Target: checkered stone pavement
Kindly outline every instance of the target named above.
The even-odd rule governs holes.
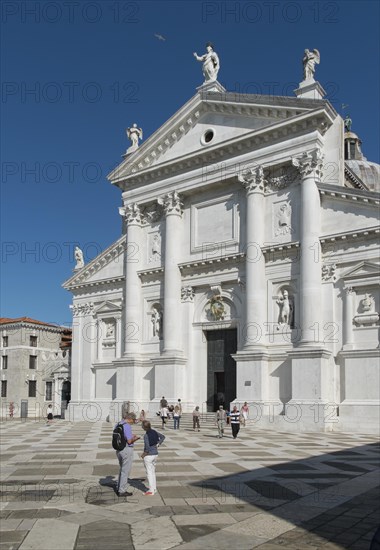
[[[142,443],[137,442],[131,482],[134,496],[120,499],[115,493],[118,465],[111,443],[112,426],[107,423],[72,423],[57,420],[51,425],[33,421],[9,420],[1,424],[2,439],[1,452],[1,527],[0,550],[50,550],[159,549],[180,548],[185,550],[228,548],[271,550],[278,548],[300,549],[311,548],[368,550],[380,519],[379,474],[379,443],[375,436],[334,433],[312,433],[300,434],[258,430],[253,426],[243,427],[235,441],[227,428],[224,439],[217,439],[216,428],[203,426],[200,433],[185,428],[178,431],[165,429],[166,441],[160,449],[157,471],[158,494],[145,498],[145,473],[141,459]],[[135,432],[141,434],[141,428],[136,425]]]

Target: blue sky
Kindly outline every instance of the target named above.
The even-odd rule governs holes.
[[[201,65],[193,59],[192,52],[204,53],[206,41],[212,41],[221,61],[219,80],[228,90],[289,96],[302,78],[301,59],[305,48],[319,49],[322,58],[315,77],[324,86],[333,105],[340,112],[344,102],[353,120],[353,130],[363,139],[363,151],[369,160],[379,162],[379,3],[375,1],[293,1],[190,2],[48,1],[3,1],[1,16],[2,29],[1,58],[2,93],[1,168],[1,224],[2,256],[1,315],[8,317],[28,316],[44,321],[70,325],[71,295],[60,286],[72,273],[74,263],[72,251],[77,244],[84,250],[86,262],[107,247],[120,236],[121,224],[118,208],[121,204],[121,191],[111,185],[105,177],[119,162],[128,145],[124,129],[136,121],[147,138],[195,93],[195,88],[202,83]],[[155,32],[165,37],[165,41],[155,38]]]

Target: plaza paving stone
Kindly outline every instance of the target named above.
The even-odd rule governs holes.
[[[134,496],[119,498],[115,492],[118,465],[111,443],[112,425],[105,423],[73,423],[58,420],[49,426],[42,422],[13,420],[1,423],[1,525],[0,550],[83,550],[202,549],[274,550],[281,548],[300,550],[309,548],[367,550],[379,523],[380,503],[379,445],[376,437],[364,434],[320,433],[300,434],[258,430],[252,425],[242,428],[236,441],[227,429],[223,440],[217,439],[215,428],[203,426],[200,434],[186,428],[176,431],[166,427],[166,440],[161,448],[157,469],[158,494],[145,498],[145,472],[139,455],[142,450],[141,441],[136,444],[131,483]],[[135,433],[142,434],[140,426],[135,426]]]

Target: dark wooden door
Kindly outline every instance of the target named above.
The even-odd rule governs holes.
[[[207,407],[208,411],[216,411],[220,404],[226,407],[236,398],[236,364],[231,355],[236,353],[237,349],[237,333],[236,329],[228,329],[224,330],[207,331]]]

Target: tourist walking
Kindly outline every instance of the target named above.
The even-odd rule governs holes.
[[[226,420],[226,413],[223,408],[223,405],[220,405],[218,410],[216,413],[216,418],[215,420],[217,425],[218,431],[218,438],[222,438],[224,433],[224,428]]]
[[[178,405],[177,404],[174,408],[173,413],[174,426],[174,430],[179,429],[180,424],[181,412],[181,407]]]
[[[161,407],[160,414],[162,422],[162,427],[163,431],[165,429],[165,425],[167,421],[169,414],[168,409],[167,407],[163,407],[162,409]]]
[[[156,475],[155,471],[158,455],[158,447],[165,439],[164,435],[151,428],[151,423],[145,419],[142,423],[142,427],[146,433],[144,436],[144,451],[141,456],[144,461],[144,465],[148,480],[149,489],[143,494],[146,496],[152,496],[157,492],[156,483]]]
[[[241,415],[242,425],[245,426],[248,419],[249,413],[249,408],[247,402],[244,402],[244,404],[241,409]]]
[[[236,439],[240,429],[240,413],[236,405],[233,409],[230,413],[230,422],[232,431],[232,435],[234,439]]]
[[[160,401],[160,407],[161,409],[168,406],[168,403],[165,397],[163,395]]]
[[[49,404],[47,408],[47,424],[51,424],[53,420],[53,409],[51,404]]]
[[[199,433],[200,429],[200,415],[199,406],[196,406],[192,414],[193,418],[193,430],[195,431],[197,427]]]
[[[145,409],[142,409],[139,416],[139,422],[141,422],[142,423],[145,419],[146,421],[146,414],[144,410]]]
[[[123,431],[126,442],[125,448],[116,452],[120,467],[117,489],[117,493],[119,497],[126,496],[132,496],[133,493],[128,491],[128,480],[132,465],[133,460],[134,444],[140,437],[132,434],[132,425],[136,420],[136,414],[132,412],[123,411],[123,419],[118,424],[123,424]]]

